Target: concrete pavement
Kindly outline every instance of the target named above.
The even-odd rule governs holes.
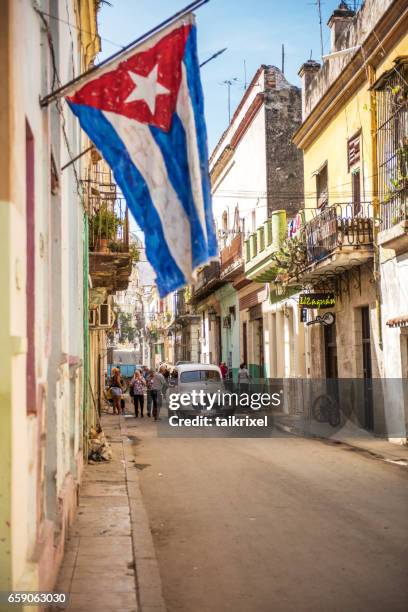
[[[64,558],[55,590],[70,593],[70,604],[68,610],[78,612],[88,612],[92,610],[100,612],[164,612],[165,607],[161,592],[160,576],[147,517],[143,504],[139,487],[138,474],[134,467],[130,441],[126,436],[125,418],[106,414],[103,420],[104,432],[113,450],[113,460],[108,463],[102,462],[86,466],[80,492],[77,516],[69,535]]]

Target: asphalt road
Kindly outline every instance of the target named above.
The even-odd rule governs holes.
[[[390,465],[337,445],[279,435],[270,439],[169,439],[157,437],[155,424],[149,418],[126,420],[133,438],[136,468],[140,470],[141,487],[155,543],[163,585],[163,591],[169,612],[306,612],[395,612],[408,610],[408,591],[408,509],[407,468]]]

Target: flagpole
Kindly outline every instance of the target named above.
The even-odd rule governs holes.
[[[157,33],[178,19],[208,3],[210,0],[195,0],[188,5],[159,24],[127,45],[104,60],[99,64],[89,69],[44,97],[40,99],[40,106],[45,107],[52,102],[63,95],[73,85],[111,62],[123,53],[131,48],[140,44],[153,35]]]

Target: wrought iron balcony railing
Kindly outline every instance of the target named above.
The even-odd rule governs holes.
[[[220,277],[220,261],[214,261],[198,272],[196,282],[192,287],[190,302],[192,305],[204,298],[213,291],[225,283]]]
[[[198,272],[197,281],[194,285],[195,292],[197,292],[208,284],[214,281],[219,279],[220,275],[220,263],[217,261],[213,261],[207,266]]]
[[[192,309],[186,300],[186,289],[182,289],[177,291],[174,295],[174,315],[176,319],[190,314]]]
[[[242,249],[242,243],[243,237],[241,233],[238,233],[232,240],[230,244],[222,249],[220,253],[220,276],[227,279],[233,278],[240,271],[243,266]]]
[[[84,180],[86,204],[89,218],[89,246],[91,251],[101,253],[127,253],[129,249],[129,225],[128,208],[125,200],[118,192],[117,185],[112,182],[111,174],[107,172],[94,172],[90,178]]]
[[[371,202],[362,202],[357,205],[352,203],[339,203],[329,207],[322,211],[313,219],[305,224],[304,230],[306,238],[307,252],[307,263],[312,264],[323,260],[337,250],[355,250],[371,246],[373,242],[373,210]]]
[[[380,218],[381,223],[380,226],[380,231],[391,229],[400,223],[408,220],[408,179],[407,181],[407,185],[403,188],[393,193],[392,197],[389,197],[388,200],[381,203]]]

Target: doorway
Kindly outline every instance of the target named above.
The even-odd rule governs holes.
[[[336,335],[336,324],[334,323],[331,325],[323,325],[324,337],[325,358],[326,378],[330,379],[334,379],[338,378],[337,350]]]
[[[255,322],[257,338],[257,342],[258,350],[257,360],[259,364],[259,378],[264,378],[264,343],[263,322],[263,318],[258,318]]]
[[[247,321],[243,322],[242,332],[243,350],[243,361],[248,367],[248,351],[247,330]]]
[[[364,425],[367,430],[372,431],[374,427],[373,398],[372,385],[372,370],[371,347],[370,320],[369,311],[369,307],[367,306],[361,308],[361,326],[362,334],[361,338],[362,344],[363,373],[364,385]]]

